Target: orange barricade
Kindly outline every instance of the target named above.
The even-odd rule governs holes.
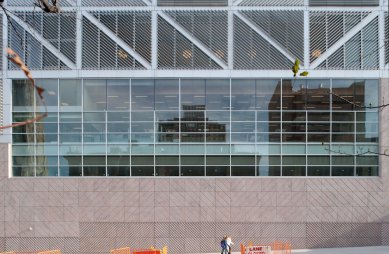
[[[131,254],[130,252],[130,248],[128,247],[124,247],[126,248],[115,249],[110,251],[111,254]]]
[[[166,246],[164,246],[161,250],[157,249],[153,248],[155,247],[151,247],[148,249],[130,249],[130,247],[126,247],[117,249],[114,249],[110,251],[110,254],[168,254],[168,247]]]
[[[39,252],[36,254],[61,254],[61,251],[59,250],[48,250],[50,251],[45,251]]]
[[[291,244],[287,242],[280,242],[276,241],[270,244],[254,244],[251,242],[249,242],[247,246],[246,246],[243,244],[241,244],[241,254],[246,254],[246,247],[250,247],[255,246],[270,246],[271,248],[271,253],[274,254],[291,254]],[[264,253],[267,253],[269,251],[264,251]],[[268,247],[267,247],[268,249],[270,248]]]
[[[134,250],[132,254],[159,254],[161,253],[160,250],[150,249],[145,249],[143,250]]]

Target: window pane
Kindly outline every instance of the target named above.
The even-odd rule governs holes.
[[[241,79],[234,79],[232,80],[231,81],[231,109],[234,110],[243,110],[254,109],[255,107],[255,80]]]
[[[60,100],[59,104],[61,112],[62,111],[81,111],[81,98],[82,92],[81,88],[82,88],[80,80],[64,80],[60,79],[59,84],[59,90]]]
[[[196,166],[182,166],[181,169],[181,176],[204,176],[205,174],[205,170],[203,166],[202,167]]]
[[[206,175],[209,176],[230,176],[230,167],[228,166],[207,166],[206,169]]]
[[[181,109],[184,109],[184,107],[191,106],[201,106],[205,107],[205,80],[203,79],[182,79],[181,82]]]
[[[329,80],[307,80],[307,102],[306,109],[309,110],[328,110],[330,105],[330,84]]]
[[[178,93],[179,91],[179,86],[178,79],[161,79],[159,80],[155,80],[155,109],[158,110],[170,110],[174,109],[177,110],[179,109],[179,97]]]
[[[138,79],[132,79],[131,82],[131,98],[132,110],[153,110],[154,108],[154,80]]]
[[[111,176],[130,176],[130,167],[122,166],[108,166],[107,169],[108,175]]]
[[[179,167],[171,166],[158,166],[154,169],[156,170],[156,175],[159,176],[179,176]]]
[[[255,94],[256,100],[256,109],[261,110],[280,110],[281,104],[280,106],[281,100],[280,101],[281,95],[281,81],[279,80],[257,80],[256,83],[256,90]]]
[[[119,80],[107,80],[107,103],[108,101],[107,109],[110,110],[114,110],[118,111],[123,110],[129,110],[130,108],[130,97],[129,95],[130,91],[129,80],[123,80],[117,79]]]
[[[284,110],[305,110],[306,102],[306,81],[304,80],[283,80],[282,83],[282,106]]]
[[[230,81],[228,80],[208,79],[210,80],[206,80],[206,109],[209,110],[225,110],[230,108]]]
[[[36,79],[35,84],[45,90],[43,94],[45,101],[49,111],[57,111],[58,101],[58,79]]]
[[[308,176],[330,176],[330,167],[321,167],[318,166],[314,167],[308,167]]]
[[[134,176],[153,176],[154,174],[154,167],[152,166],[132,166],[131,169],[131,175]]]
[[[231,169],[231,175],[234,176],[255,176],[255,166],[232,166]]]
[[[107,100],[106,91],[106,80],[84,80],[83,104],[84,110],[87,111],[102,111],[106,110],[107,103],[106,98]]]
[[[12,95],[13,111],[34,111],[35,109],[34,104],[35,106],[35,90],[31,84],[30,81],[24,80],[14,80],[12,84]]]

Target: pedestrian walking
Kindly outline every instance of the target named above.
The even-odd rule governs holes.
[[[227,239],[227,236],[224,236],[222,240],[221,241],[221,254],[226,254],[230,253],[228,251]]]
[[[231,254],[231,247],[234,243],[233,244],[232,240],[230,236],[227,236],[226,241],[227,246],[228,250],[228,254]]]

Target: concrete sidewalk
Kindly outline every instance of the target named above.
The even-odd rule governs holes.
[[[300,249],[292,250],[292,254],[346,254],[389,254],[389,246],[370,246],[368,247],[359,247],[337,248],[331,248],[309,249]],[[240,254],[240,252],[232,252],[232,254]],[[206,253],[209,254],[219,254],[220,252],[218,253]]]
[[[311,254],[389,254],[389,246],[370,246],[368,247],[360,247],[338,248],[332,248],[312,249],[308,249],[292,250],[292,253]]]

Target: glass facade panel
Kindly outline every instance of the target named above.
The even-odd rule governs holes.
[[[13,176],[219,176],[378,176],[379,119],[377,107],[378,99],[378,80],[328,79],[172,79],[135,79],[95,79],[73,80],[44,79],[38,80],[48,94],[49,115],[40,122],[12,128]],[[25,80],[14,80],[13,87],[12,122],[17,123],[33,118],[42,112],[34,96],[17,96],[21,93],[33,92]]]
[[[84,111],[105,111],[107,108],[107,97],[106,92],[107,94],[106,80],[84,80],[83,87],[84,87],[83,94],[83,105]]]
[[[122,80],[118,79],[120,80],[107,80],[107,110],[126,111],[130,110],[130,91],[129,80]]]
[[[82,95],[82,91],[81,80],[61,80],[60,78],[59,83],[59,110],[62,111],[81,111]]]

